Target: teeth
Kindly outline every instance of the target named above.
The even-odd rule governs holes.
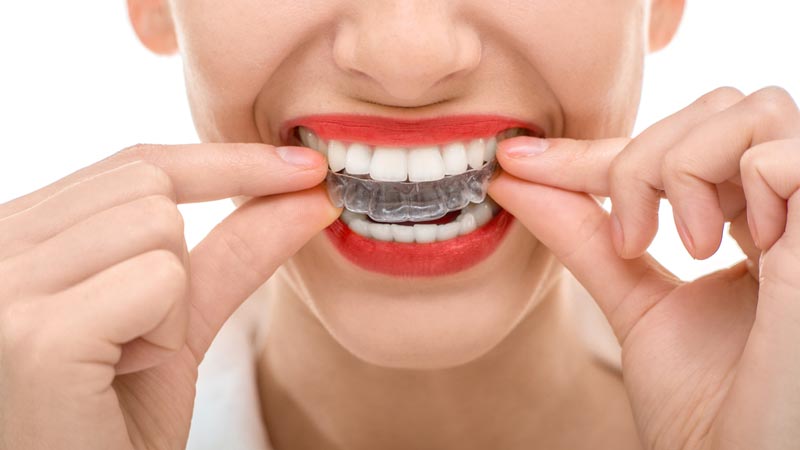
[[[412,226],[384,223],[376,223],[368,220],[366,215],[344,210],[341,216],[342,221],[357,234],[380,241],[424,244],[449,240],[472,232],[485,225],[499,212],[501,208],[488,196],[484,202],[467,206],[454,221],[444,225],[426,224],[416,224]]]
[[[353,220],[355,220],[360,219],[362,215],[352,212],[348,210],[344,209],[340,217],[345,224],[350,225]]]
[[[393,237],[395,242],[408,243],[412,243],[415,239],[414,232],[414,228],[411,226],[404,226],[396,224],[390,224]]]
[[[409,181],[415,182],[434,181],[444,178],[445,174],[445,168],[443,160],[438,147],[413,148],[409,153],[408,160],[408,175]]]
[[[464,235],[473,232],[477,227],[477,223],[475,217],[471,212],[465,212],[456,219],[461,224],[459,234]]]
[[[486,142],[485,147],[483,158],[484,161],[490,161],[495,158],[497,146],[497,138],[493,137]]]
[[[367,237],[371,237],[369,227],[369,222],[364,220],[353,220],[348,226],[356,233],[362,236]]]
[[[437,230],[438,226],[434,224],[415,224],[413,227],[415,239],[416,243],[430,243],[436,241],[437,234]]]
[[[311,148],[317,148],[318,142],[319,141],[316,135],[308,129],[304,127],[299,127],[299,135],[302,142],[304,146]]]
[[[475,217],[476,225],[479,227],[486,223],[493,217],[492,208],[488,203],[484,202],[483,203],[477,204],[472,208],[471,213]]]
[[[362,143],[346,143],[336,140],[327,141],[318,137],[314,132],[305,127],[298,127],[298,134],[303,145],[317,150],[327,156],[331,172],[340,172],[343,168],[346,173],[354,175],[368,175],[375,181],[397,182],[408,181],[419,182],[440,180],[446,176],[458,175],[472,169],[480,169],[484,163],[495,159],[498,141],[526,134],[525,130],[518,128],[504,130],[494,137],[478,138],[462,142],[450,142],[440,146],[425,146],[409,148],[381,146],[372,147]]]
[[[437,226],[437,235],[436,237],[437,241],[442,241],[455,238],[455,237],[459,236],[460,228],[460,223],[457,221],[456,221],[443,225]]]
[[[317,145],[317,147],[312,146],[308,146],[314,150],[315,148],[327,157],[328,155],[328,143],[324,141],[320,140]]]
[[[376,147],[371,161],[369,173],[371,178],[378,181],[397,182],[406,180],[408,162],[405,148]]]
[[[465,146],[460,142],[456,142],[443,146],[442,153],[445,169],[445,175],[457,175],[466,172],[468,168],[468,164]]]
[[[335,140],[331,140],[328,145],[328,157],[329,167],[332,172],[338,172],[345,168],[346,164],[346,158],[347,150],[343,143]]]
[[[390,242],[394,240],[393,235],[390,224],[369,222],[369,228],[371,237],[377,240],[386,241]]]
[[[477,139],[474,139],[470,141],[467,147],[467,159],[471,168],[476,169],[480,168],[483,164],[484,159],[485,147],[484,140],[481,138]]]
[[[345,164],[345,172],[355,175],[365,175],[370,173],[371,151],[370,147],[364,144],[358,143],[352,143],[347,149]]]

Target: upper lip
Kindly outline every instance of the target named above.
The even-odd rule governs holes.
[[[322,139],[329,140],[355,141],[366,144],[406,146],[432,144],[492,136],[506,129],[513,128],[525,128],[534,136],[544,137],[544,133],[541,127],[535,124],[515,118],[493,115],[462,115],[410,120],[378,116],[346,114],[327,114],[298,117],[284,122],[280,129],[281,142],[288,143],[294,129],[300,126],[306,127]]]

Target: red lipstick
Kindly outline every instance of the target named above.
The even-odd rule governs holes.
[[[418,277],[427,276],[441,276],[463,271],[481,262],[494,252],[506,235],[514,219],[508,212],[502,210],[483,226],[472,232],[446,241],[423,244],[379,241],[356,234],[339,218],[324,231],[335,248],[352,263],[366,270],[392,276]],[[298,126],[306,127],[324,140],[336,139],[345,142],[357,142],[372,145],[391,145],[402,146],[440,144],[461,140],[490,137],[510,128],[525,128],[534,136],[545,136],[541,128],[534,124],[513,118],[489,115],[468,115],[412,120],[404,120],[381,117],[358,115],[313,115],[294,119],[284,123],[280,129],[281,142],[290,142],[291,134]]]
[[[363,269],[388,275],[412,277],[449,275],[470,268],[487,258],[501,243],[514,219],[508,211],[502,210],[482,227],[473,232],[450,240],[428,244],[385,242],[367,238],[359,235],[351,230],[339,218],[324,231],[338,250],[349,260]]]
[[[350,142],[354,141],[372,145],[396,145],[403,146],[433,144],[441,144],[453,141],[492,136],[506,129],[513,128],[525,128],[535,136],[544,136],[543,132],[537,125],[512,118],[484,115],[470,115],[441,117],[429,119],[404,120],[381,117],[358,115],[317,115],[297,118],[286,122],[280,129],[281,142],[288,142],[290,134],[295,127],[302,126],[310,129],[319,137],[326,140],[332,139]]]

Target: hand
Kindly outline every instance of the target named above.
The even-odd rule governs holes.
[[[233,311],[286,259],[339,215],[321,188],[313,188],[326,177],[325,157],[309,149],[296,149],[308,155],[308,165],[291,165],[280,157],[286,150],[259,144],[202,144],[181,146],[135,146],[33,193],[0,206],[0,449],[17,450],[42,449],[185,449],[193,405],[197,368],[216,333]],[[239,195],[255,197],[234,211],[188,254],[183,232],[183,222],[176,204],[226,198]]]
[[[761,450],[796,449],[800,438],[800,192],[800,112],[788,93],[778,88],[768,88],[746,97],[730,88],[714,91],[683,110],[659,122],[634,139],[579,141],[564,139],[541,140],[522,137],[503,141],[497,156],[505,172],[490,187],[490,195],[551,250],[592,294],[611,324],[621,344],[624,381],[643,443],[649,449],[757,449]],[[674,208],[675,222],[687,250],[696,258],[707,258],[719,248],[724,222],[731,222],[731,234],[748,256],[748,261],[688,283],[678,280],[644,252],[656,233],[659,198],[666,197]],[[609,216],[589,194],[611,197],[613,208]]]

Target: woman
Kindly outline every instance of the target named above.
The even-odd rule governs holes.
[[[182,53],[194,121],[205,144],[169,147],[134,146],[33,193],[0,206],[0,448],[169,449],[186,447],[194,406],[197,369],[222,325],[250,297],[235,319],[247,339],[229,344],[253,347],[256,383],[236,393],[257,400],[262,416],[249,418],[269,431],[260,444],[277,449],[311,448],[782,449],[796,445],[800,420],[798,305],[800,111],[785,91],[771,87],[746,96],[730,87],[716,90],[629,140],[640,92],[644,53],[667,45],[680,21],[681,0],[622,0],[611,2],[356,1],[282,2],[183,0],[128,0],[132,22],[142,42],[155,53]],[[748,261],[691,283],[681,283],[644,252],[655,232],[657,203],[662,195],[670,200],[685,248],[698,259],[715,253],[726,220]],[[583,329],[564,275],[566,268],[587,289],[610,323],[623,352],[619,368],[579,337]],[[460,176],[473,176],[496,159],[504,171],[490,180],[488,194],[502,209],[487,201],[440,217],[442,198],[409,198],[405,185],[426,196]],[[239,207],[189,254],[176,204],[232,197]],[[611,197],[614,207],[608,216],[594,198]],[[347,195],[358,182],[376,190]],[[389,202],[389,193],[403,197],[405,210]],[[191,429],[194,437],[214,420]],[[248,448],[231,439],[227,448]]]

